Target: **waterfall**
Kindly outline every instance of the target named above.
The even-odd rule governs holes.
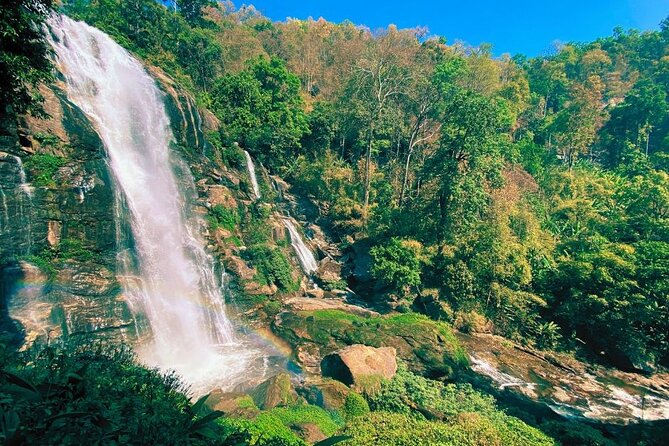
[[[249,361],[256,352],[242,348],[225,313],[223,297],[215,272],[213,260],[206,252],[199,235],[201,220],[191,217],[190,205],[195,195],[195,185],[187,167],[169,152],[173,138],[161,91],[139,62],[104,33],[83,23],[61,16],[49,19],[49,40],[55,51],[58,66],[66,81],[68,98],[83,110],[98,130],[107,151],[117,190],[124,204],[132,233],[134,261],[120,260],[119,265],[124,294],[138,319],[148,324],[136,348],[140,359],[149,365],[176,370],[196,392],[203,393],[214,387],[235,385],[235,379],[245,379]]]
[[[3,210],[2,214],[4,221],[3,225],[0,228],[0,233],[8,231],[9,227],[9,219],[7,199],[3,189],[0,184],[0,194],[2,206],[2,210]]]
[[[246,158],[247,166],[251,180],[253,191],[257,200],[261,198],[259,187],[257,180],[255,168],[253,161],[248,151],[244,150],[245,158]]]
[[[294,249],[303,270],[307,275],[311,275],[317,270],[318,266],[317,262],[311,250],[306,245],[303,240],[303,239],[292,222],[289,218],[284,218],[283,221],[290,234],[291,244]]]
[[[21,158],[17,156],[13,156],[13,160],[14,159],[18,167],[19,172],[20,186],[22,190],[26,195],[30,199],[32,199],[33,191],[30,185],[28,184],[25,169],[22,162]]]

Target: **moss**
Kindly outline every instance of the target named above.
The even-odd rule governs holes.
[[[403,414],[383,412],[373,412],[366,416],[353,419],[344,430],[343,434],[352,436],[352,439],[339,443],[343,446],[420,446],[428,444],[434,446],[555,446],[555,442],[549,437],[517,420],[523,427],[517,430],[513,427],[504,426],[495,421],[475,413],[463,414],[446,423],[438,421],[428,421]]]
[[[347,345],[362,344],[375,347],[392,346],[398,349],[399,356],[408,361],[412,369],[438,376],[451,376],[455,371],[468,366],[467,355],[453,334],[449,325],[443,322],[434,321],[422,315],[412,313],[389,316],[364,317],[337,310],[318,310],[282,314],[282,322],[276,328],[281,336],[296,345],[304,341],[314,342],[330,351]],[[297,333],[307,330],[309,339],[301,339]]]
[[[83,241],[75,239],[63,239],[58,246],[45,248],[34,254],[22,258],[24,260],[36,266],[51,279],[56,275],[59,266],[62,261],[75,260],[81,262],[93,262],[102,263],[98,253],[93,251],[86,247]]]
[[[245,432],[245,440],[248,439],[248,443],[257,446],[270,446],[279,444],[283,446],[304,446],[308,445],[287,427],[276,417],[266,413],[264,413],[252,420],[240,418],[229,418],[221,419],[219,423],[223,427],[224,431],[223,440],[232,439],[241,432]]]
[[[236,418],[228,418],[220,421],[229,435],[242,431],[250,433],[250,444],[259,446],[263,445],[302,446],[307,444],[293,432],[292,428],[305,424],[315,424],[323,434],[330,436],[336,433],[341,427],[340,423],[336,421],[332,414],[316,406],[301,404],[288,407],[281,407],[262,412],[252,419]]]
[[[270,415],[274,416],[286,426],[309,423],[317,425],[321,431],[328,436],[332,435],[338,431],[340,427],[332,418],[328,412],[319,407],[307,404],[288,407],[275,408],[268,412]]]

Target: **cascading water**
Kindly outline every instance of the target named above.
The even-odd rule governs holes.
[[[203,393],[214,387],[231,387],[248,379],[250,363],[263,355],[251,348],[242,348],[225,313],[222,293],[217,281],[211,257],[205,252],[202,240],[198,236],[200,221],[189,217],[189,199],[195,189],[189,170],[170,154],[170,145],[173,139],[161,92],[140,63],[104,33],[83,23],[62,16],[49,19],[49,38],[57,56],[57,63],[66,80],[68,98],[87,114],[98,130],[108,153],[111,167],[123,201],[128,211],[136,258],[134,262],[119,260],[119,270],[126,277],[123,281],[124,291],[134,312],[147,321],[151,335],[142,337],[137,348],[140,358],[150,365],[176,370],[191,386],[195,393]]]
[[[20,186],[23,192],[27,195],[29,199],[32,199],[33,191],[32,187],[28,184],[25,169],[22,162],[21,158],[17,156],[13,156],[14,160],[15,160],[18,167],[19,171]]]
[[[260,199],[261,197],[254,164],[252,159],[248,151],[244,150],[247,166],[251,180],[253,191],[256,199]]]
[[[298,231],[291,220],[287,218],[283,219],[285,225],[289,232],[292,246],[304,271],[307,275],[313,274],[318,269],[318,264],[311,250],[307,247]]]

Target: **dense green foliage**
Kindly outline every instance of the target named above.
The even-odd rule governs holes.
[[[229,231],[233,231],[240,222],[239,214],[236,209],[229,209],[222,205],[215,205],[210,209],[209,222],[211,227],[214,228],[221,227]]]
[[[31,156],[25,163],[25,167],[31,175],[31,183],[37,186],[54,187],[56,186],[55,175],[60,167],[62,167],[65,163],[65,159],[61,157],[44,153],[39,153]]]
[[[266,284],[273,284],[283,291],[291,291],[295,289],[296,284],[292,276],[292,268],[285,256],[280,249],[266,245],[258,244],[250,247],[244,251],[243,256],[255,266],[258,272],[259,276],[255,278],[259,283]]]
[[[413,338],[416,333],[436,333],[446,352],[438,358],[423,344],[414,349],[423,364],[437,364],[432,373],[449,376],[467,362],[444,319],[465,330],[486,329],[533,346],[597,355],[624,369],[651,371],[669,361],[669,21],[653,32],[615,30],[613,35],[590,43],[561,45],[550,55],[528,59],[522,56],[493,58],[489,46],[446,45],[442,38],[427,38],[421,30],[399,30],[392,26],[374,33],[349,23],[333,24],[320,19],[272,23],[252,8],[202,0],[65,0],[63,11],[98,27],[146,61],[171,75],[216,115],[222,126],[210,135],[217,158],[236,168],[244,164],[237,144],[313,199],[337,236],[347,244],[362,240],[370,247],[371,273],[376,284],[359,290],[408,300],[429,295],[440,308],[433,321],[416,313],[366,318],[335,311],[292,315],[316,344],[336,346],[357,343],[380,345],[390,338]],[[150,443],[192,437],[186,426],[195,418],[174,380],[137,368],[128,358],[111,363],[106,354],[78,354],[71,360],[53,358],[55,367],[34,364],[16,372],[33,383],[56,382],[71,401],[56,403],[72,424],[53,421],[54,407],[18,404],[19,420],[35,415],[21,434],[67,442],[70,436],[135,436]],[[347,444],[553,444],[546,436],[497,410],[491,400],[467,387],[434,383],[403,372],[369,400],[371,414],[360,400],[347,402],[344,432],[354,437]],[[38,111],[34,85],[49,78],[49,65],[39,29],[51,1],[21,2],[0,12],[0,77],[4,86],[0,101],[16,112]],[[231,231],[243,226],[244,258],[258,270],[257,281],[291,292],[297,288],[288,259],[270,242],[269,205],[255,202],[246,213],[217,206],[211,209],[210,224]],[[300,407],[264,412],[254,420],[226,420],[222,424],[231,443],[302,444],[289,425],[300,415],[333,432],[342,425],[320,410]],[[62,161],[50,155],[35,155],[25,164],[36,185],[51,186]],[[39,254],[44,264],[94,255],[75,242]],[[113,408],[100,406],[112,380],[127,395]],[[116,411],[132,410],[135,405],[148,414],[147,423],[121,422]],[[596,437],[594,433],[564,432],[564,426],[552,426],[561,435]],[[158,402],[160,412],[147,406],[149,397]],[[79,372],[77,360],[94,364]]]
[[[422,445],[426,444],[443,445],[555,445],[554,441],[545,435],[497,409],[493,399],[478,392],[467,386],[445,385],[441,382],[428,380],[415,375],[400,367],[397,375],[390,381],[383,383],[380,392],[370,397],[371,414],[357,418],[347,426],[344,432],[353,436],[351,440],[341,443],[345,445]]]
[[[0,117],[9,111],[20,113],[30,112],[34,114],[41,114],[41,98],[36,88],[40,82],[52,79],[51,64],[48,58],[48,47],[41,29],[46,18],[52,10],[54,4],[53,0],[16,0],[11,7],[4,5],[0,11],[0,86]]]
[[[210,422],[216,417],[207,414],[201,404],[191,404],[183,392],[184,388],[175,375],[162,375],[156,371],[138,366],[129,350],[122,348],[87,347],[52,347],[28,351],[19,358],[3,358],[3,369],[0,373],[0,412],[2,423],[0,438],[6,444],[74,445],[87,444],[222,444],[220,427]]]

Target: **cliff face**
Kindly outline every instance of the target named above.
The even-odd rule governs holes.
[[[2,191],[0,245],[0,268],[3,329],[11,334],[16,342],[95,332],[128,327],[132,319],[118,292],[119,288],[114,272],[116,249],[119,229],[115,217],[115,194],[102,143],[83,113],[67,100],[60,85],[40,89],[45,98],[44,108],[50,117],[46,119],[25,118],[19,127],[3,121],[0,143],[0,184]]]
[[[135,332],[133,316],[122,292],[123,276],[116,271],[119,250],[132,247],[133,242],[122,197],[116,192],[103,143],[83,112],[67,99],[62,81],[41,89],[48,118],[23,117],[18,125],[7,121],[0,124],[0,336],[9,336],[16,346],[62,336],[96,335],[117,340],[131,340]],[[254,200],[249,174],[239,148],[228,148],[228,153],[237,151],[238,161],[221,160],[221,151],[212,149],[205,136],[218,128],[218,121],[210,112],[198,109],[192,96],[159,69],[146,67],[165,94],[165,103],[174,135],[173,156],[183,161],[177,164],[177,178],[193,177],[197,190],[187,190],[188,180],[183,183],[189,211],[211,221],[212,210],[224,208],[236,215],[234,228],[210,223],[206,237],[209,250],[220,264],[231,273],[233,294],[243,310],[253,307],[262,313],[263,305],[285,291],[265,280],[245,255],[244,241],[255,231],[267,232],[262,244],[281,253],[288,262],[288,273],[297,288],[306,291],[307,283],[294,256],[283,220],[287,212],[297,215],[285,190],[288,186],[277,177],[270,178],[261,165],[257,170],[263,193],[263,202]],[[315,236],[311,248],[322,258],[331,256],[321,249],[326,238]]]

